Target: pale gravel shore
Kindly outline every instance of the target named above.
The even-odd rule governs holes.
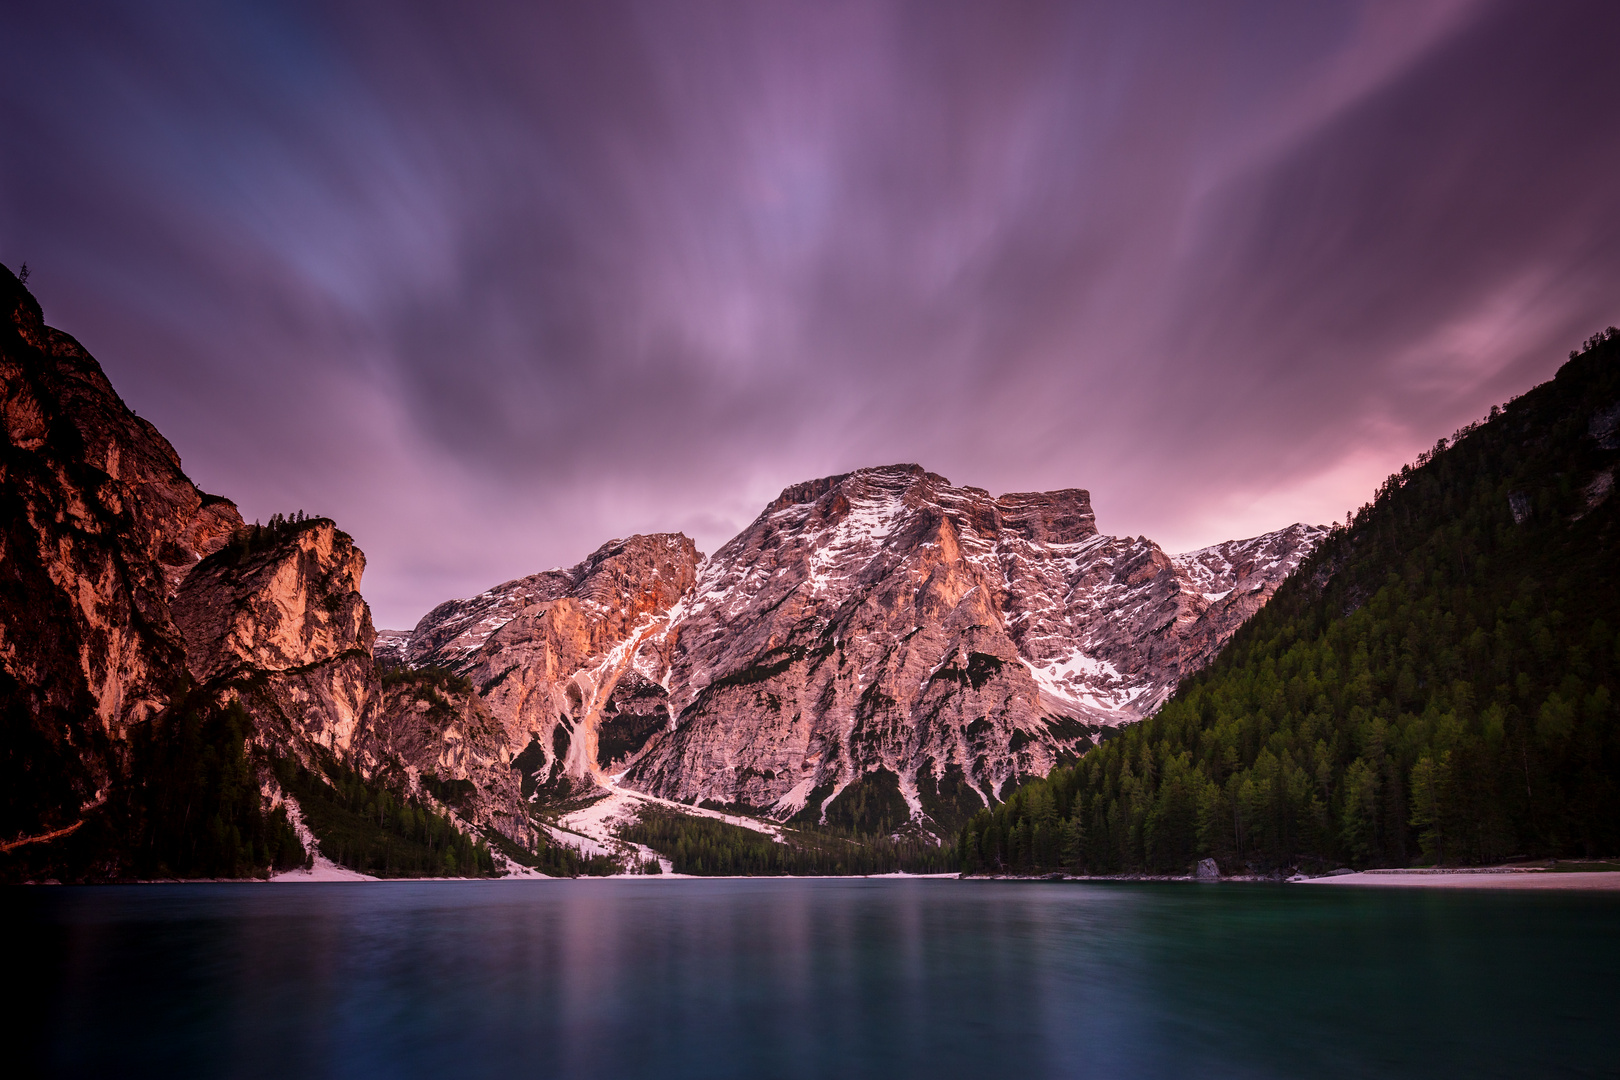
[[[380,879],[340,866],[316,852],[313,866],[308,869],[301,868],[274,875],[267,880],[277,883],[353,881],[376,881]]]
[[[1414,888],[1612,891],[1620,891],[1620,872],[1558,872],[1508,871],[1504,872],[1484,872],[1360,873],[1316,878],[1294,882],[1298,884]]]

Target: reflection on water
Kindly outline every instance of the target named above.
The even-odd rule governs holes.
[[[546,1077],[1484,1076],[1613,1075],[1620,1062],[1620,903],[1613,897],[1305,889],[1298,887],[758,879],[722,881],[613,881],[167,886],[11,889],[0,894],[16,941],[7,967],[37,974],[17,1049],[32,1048],[37,1069],[56,1075]]]

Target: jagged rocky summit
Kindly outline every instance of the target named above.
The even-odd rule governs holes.
[[[410,666],[445,666],[470,677],[495,716],[508,726],[528,792],[540,785],[612,783],[671,800],[739,806],[784,819],[838,820],[840,805],[889,801],[905,817],[939,834],[1019,781],[1084,752],[1104,730],[1152,713],[1183,677],[1203,665],[1327,534],[1325,528],[1301,525],[1180,555],[1167,555],[1151,540],[1103,535],[1084,490],[993,496],[910,464],[839,475],[790,487],[745,530],[706,560],[679,534],[614,540],[575,568],[539,573],[433,609],[411,632],[384,632],[377,655]]]

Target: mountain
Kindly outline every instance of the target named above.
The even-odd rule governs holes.
[[[372,653],[375,634],[360,588],[365,556],[329,519],[278,516],[267,526],[245,525],[231,501],[201,492],[187,477],[171,444],[123,404],[95,360],[71,337],[45,325],[37,302],[8,270],[0,273],[0,406],[6,430],[0,480],[0,878],[85,880],[180,876],[250,876],[303,865],[317,853],[377,873],[488,873],[495,869],[488,842],[524,861],[545,862],[500,726],[470,688],[426,672],[379,672]]]
[[[1226,871],[1486,863],[1517,856],[1593,856],[1620,850],[1620,500],[1612,496],[1620,455],[1620,332],[1612,328],[1588,341],[1550,380],[1455,434],[1389,479],[1347,528],[1336,529],[1209,666],[1189,679],[1155,716],[973,820],[958,838],[962,865],[971,871],[1187,872],[1195,860],[1212,857]]]
[[[1147,539],[1099,534],[1086,491],[992,496],[907,464],[836,476],[789,487],[749,527],[705,560],[683,535],[640,536],[610,543],[572,570],[548,570],[433,609],[411,633],[391,632],[378,654],[411,665],[447,666],[471,679],[530,764],[529,781],[580,791],[612,776],[627,789],[678,802],[723,805],[772,816],[886,833],[910,820],[941,834],[1015,784],[1085,752],[1102,731],[1146,716],[1256,611],[1328,530],[1306,525],[1173,557]]]
[[[1101,535],[1084,490],[993,496],[906,464],[795,484],[710,558],[679,533],[614,539],[584,560],[437,606],[412,632],[376,632],[361,589],[366,557],[333,520],[297,513],[247,525],[230,501],[197,490],[169,442],[125,406],[94,359],[67,335],[46,326],[35,298],[7,271],[0,282],[0,400],[6,428],[0,505],[0,879],[258,876],[324,859],[377,876],[491,874],[525,866],[563,874],[656,864],[852,873],[905,865],[938,869],[953,856],[933,844],[978,810],[1089,750],[1107,731],[1149,715],[1184,677],[1199,669],[1326,534],[1307,526],[1170,556],[1149,540]]]
[[[131,735],[167,711],[187,680],[185,643],[170,613],[179,586],[199,558],[222,547],[242,522],[233,503],[202,492],[185,476],[174,448],[153,427],[123,405],[95,360],[72,337],[45,325],[38,303],[7,270],[0,272],[0,404],[6,436],[0,473],[0,769],[0,832],[9,847],[30,837],[78,831],[93,812],[106,808],[131,768]]]
[[[358,589],[366,560],[351,538],[329,520],[318,519],[243,530],[227,545],[199,563],[181,583],[172,607],[175,623],[186,642],[188,670],[200,684],[218,694],[234,695],[249,703],[265,740],[289,748],[306,742],[336,752],[349,752],[381,692],[371,653],[375,637],[368,608]]]

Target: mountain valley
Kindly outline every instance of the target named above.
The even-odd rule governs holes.
[[[1281,865],[1303,835],[1320,862],[1498,855],[1527,829],[1478,809],[1508,797],[1468,791],[1473,760],[1504,770],[1498,726],[1531,769],[1524,716],[1590,716],[1602,741],[1612,585],[1594,570],[1591,603],[1565,600],[1524,633],[1557,633],[1568,610],[1593,623],[1580,661],[1600,674],[1542,700],[1535,679],[1481,717],[1471,704],[1485,689],[1452,690],[1423,724],[1483,723],[1489,753],[1457,740],[1421,752],[1382,750],[1435,679],[1457,683],[1455,659],[1383,664],[1399,688],[1343,699],[1207,689],[1315,596],[1332,597],[1341,622],[1388,609],[1387,591],[1426,541],[1389,523],[1413,492],[1512,423],[1525,446],[1578,445],[1554,482],[1524,463],[1482,465],[1472,527],[1558,547],[1570,528],[1589,538],[1568,563],[1607,558],[1613,469],[1612,337],[1597,337],[1559,385],[1578,398],[1568,432],[1522,403],[1404,471],[1347,527],[1301,525],[1180,554],[1100,531],[1086,490],[994,495],[904,463],[790,485],[736,536],[707,557],[679,532],[611,539],[576,565],[532,574],[435,607],[410,630],[375,630],[361,587],[366,557],[333,520],[298,513],[248,525],[229,500],[197,490],[164,437],[126,408],[92,357],[45,321],[31,294],[9,273],[0,276],[0,355],[6,440],[0,603],[0,705],[4,719],[0,870],[10,881],[257,876],[322,863],[373,876],[620,873],[862,873],[900,869],[1167,871],[1209,854],[1234,865],[1259,844],[1243,820],[1287,821],[1259,863]],[[1310,703],[1344,727],[1312,748],[1257,730],[1219,751],[1199,742],[1197,781],[1162,787],[1194,759],[1145,757],[1141,739],[1292,714]],[[1243,770],[1265,768],[1290,792],[1287,812],[1263,809]],[[1094,770],[1108,768],[1109,803],[1075,810]],[[1157,791],[1163,807],[1141,803],[1128,829],[1120,791]],[[1491,839],[1457,840],[1467,816],[1493,821]],[[1402,792],[1428,783],[1421,810]],[[1447,527],[1431,506],[1424,528]]]

